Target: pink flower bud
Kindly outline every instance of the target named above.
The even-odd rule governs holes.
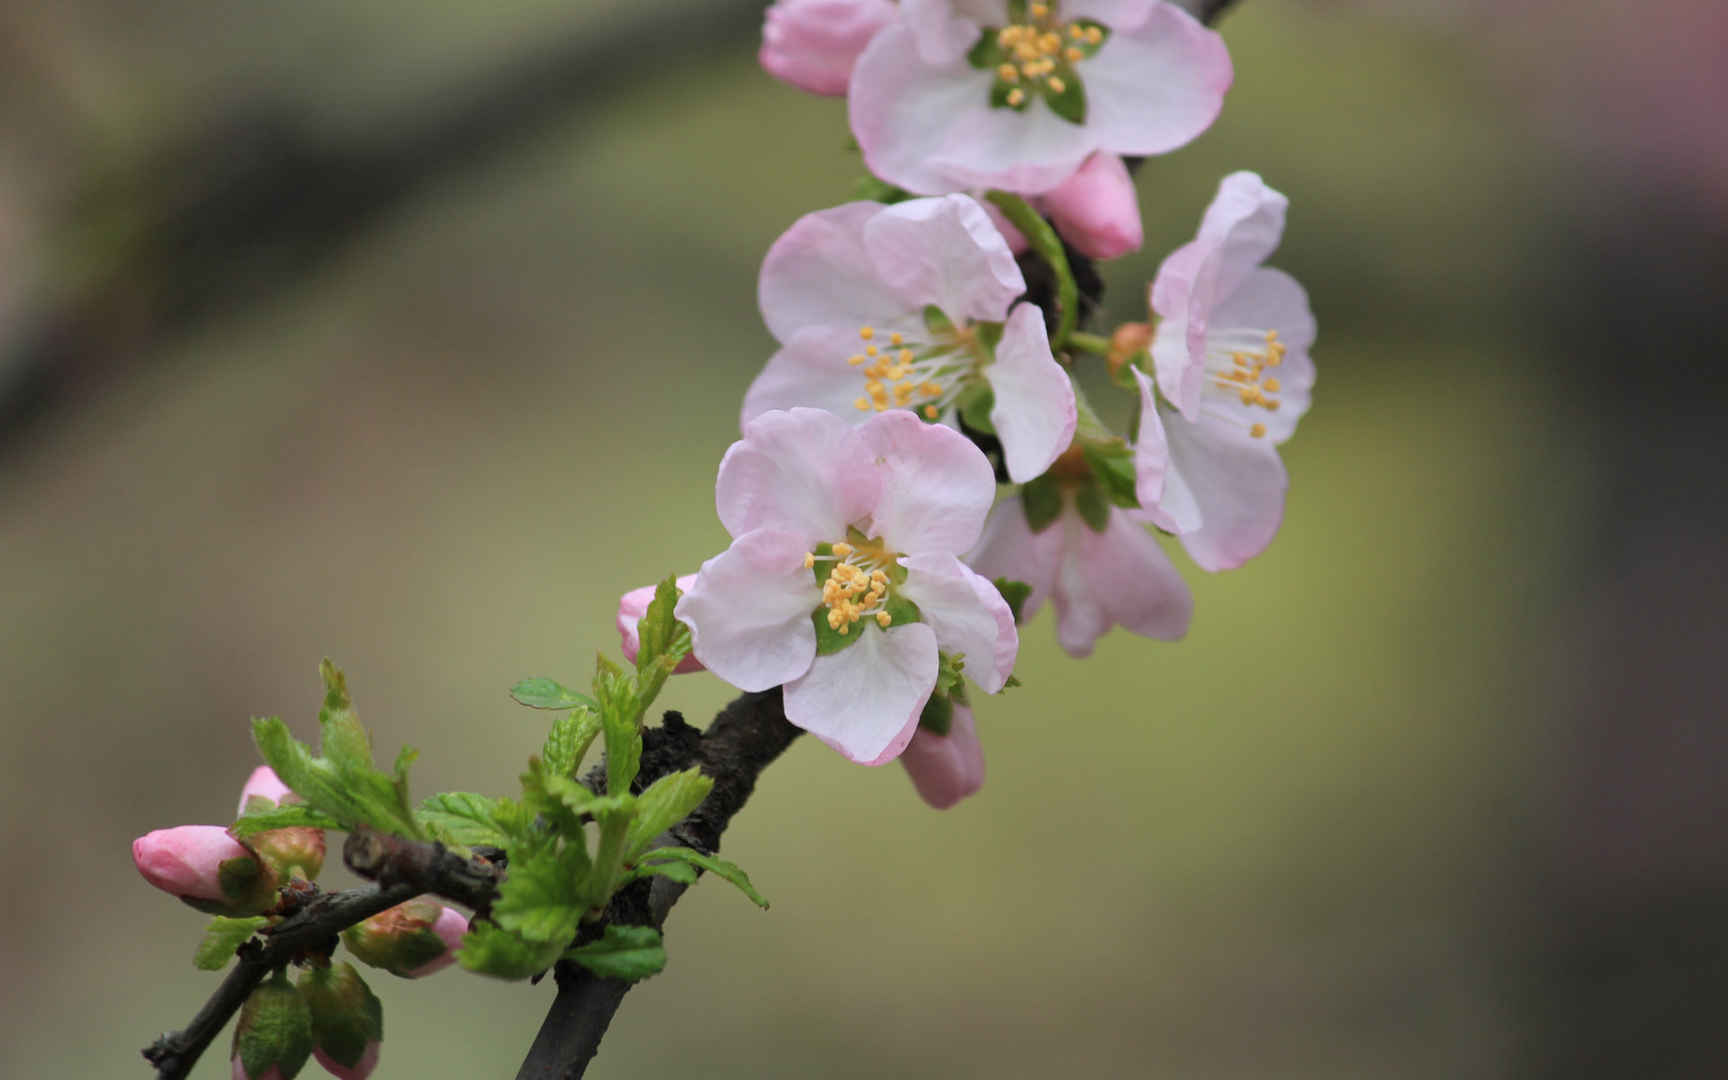
[[[314,1048],[313,1056],[326,1071],[340,1080],[365,1080],[376,1068],[380,1055],[381,1043],[375,1040],[368,1043],[362,1056],[353,1065],[341,1065],[321,1047]]]
[[[326,968],[309,966],[297,983],[310,1008],[313,1039],[313,1054],[327,1071],[343,1080],[364,1080],[376,1067],[379,1058],[382,1033],[382,1005],[350,963],[339,963]]]
[[[277,877],[246,847],[233,839],[223,827],[191,825],[153,831],[133,841],[133,856],[136,867],[148,882],[207,913],[233,915],[255,914],[270,909],[276,902]]]
[[[1138,249],[1143,241],[1142,224],[1134,184],[1121,158],[1112,153],[1094,152],[1069,179],[1040,198],[1039,203],[1064,238],[1082,253],[1097,259],[1115,258]]]
[[[641,618],[645,615],[654,597],[656,586],[651,585],[632,590],[621,597],[616,622],[621,639],[621,650],[626,659],[633,663],[637,657],[640,639],[638,629]],[[674,669],[673,674],[690,673],[703,670],[703,665],[691,654],[687,654]],[[680,575],[676,580],[677,588],[682,592],[689,590],[696,580],[697,574]]]
[[[458,911],[419,897],[381,912],[343,932],[342,939],[357,960],[405,978],[419,978],[439,971],[454,961],[454,954],[468,928],[468,919]]]
[[[244,785],[237,810],[237,815],[245,813],[249,799],[256,797],[262,798],[273,804],[280,805],[291,792],[269,766],[259,766],[252,773]]]
[[[1018,228],[1011,223],[998,207],[984,199],[980,204],[989,218],[1003,238],[1012,253],[1019,255],[1024,253],[1030,246],[1026,237]]]
[[[946,809],[978,791],[984,782],[985,768],[981,745],[976,733],[973,714],[969,707],[955,704],[949,733],[944,737],[920,727],[900,758],[919,795],[933,808]]]
[[[306,999],[279,969],[273,976],[255,989],[241,1008],[235,1027],[231,1053],[233,1080],[293,1080],[310,1056],[313,1045],[311,1013]]]
[[[875,34],[895,17],[895,5],[889,0],[778,0],[766,12],[759,62],[774,77],[812,93],[829,96],[845,95],[854,63]]]

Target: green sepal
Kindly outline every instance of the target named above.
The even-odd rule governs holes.
[[[296,984],[309,1005],[314,1046],[338,1064],[350,1068],[358,1064],[365,1055],[370,1044],[383,1041],[382,1004],[351,963],[344,962],[328,967],[308,967]]]
[[[953,702],[946,694],[932,693],[920,715],[919,728],[939,736],[946,736],[951,729],[953,716]]]
[[[933,336],[939,339],[948,337],[955,329],[953,322],[940,308],[933,304],[923,307],[922,316],[925,327]]]
[[[1028,527],[1032,533],[1041,532],[1055,522],[1061,515],[1063,506],[1063,490],[1059,480],[1047,473],[1022,486],[1020,497]]]
[[[242,855],[220,862],[217,867],[217,881],[225,901],[212,901],[218,907],[211,914],[252,914],[264,911],[276,905],[278,880],[261,858],[253,855]]]
[[[828,608],[822,607],[813,612],[811,617],[816,636],[816,655],[821,656],[833,655],[857,643],[861,638],[864,628],[862,623],[855,624],[843,634],[829,626],[827,619]]]
[[[962,419],[968,428],[986,434],[997,434],[989,415],[995,404],[994,393],[990,384],[982,379],[977,379],[960,394],[956,401],[956,406]]]
[[[734,885],[752,901],[765,910],[769,907],[768,901],[755,889],[746,873],[734,863],[687,847],[664,847],[653,849],[642,856],[641,861],[644,865],[671,860],[677,860],[710,872]]]
[[[255,916],[240,918],[217,916],[210,923],[195,952],[194,963],[199,970],[216,971],[224,967],[237,949],[257,931],[271,922],[267,916]]]
[[[580,707],[555,720],[545,741],[541,756],[548,771],[569,777],[575,774],[593,741],[601,733],[602,723],[598,712],[593,707]]]
[[[508,980],[527,979],[552,966],[564,950],[565,942],[531,943],[491,922],[475,920],[464,937],[457,955],[458,962],[465,970]]]
[[[963,686],[963,675],[965,663],[965,654],[938,652],[939,663],[937,677],[933,693],[952,695],[959,693]]]
[[[1017,625],[1023,622],[1023,608],[1032,590],[1030,585],[1021,581],[998,577],[992,582],[1010,608],[1014,621]]]
[[[608,925],[599,940],[568,950],[564,955],[601,977],[633,982],[652,976],[664,969],[666,958],[660,932],[652,927]]]
[[[1111,509],[1099,486],[1096,483],[1079,488],[1075,493],[1075,507],[1084,523],[1095,532],[1104,533],[1108,527]]]
[[[256,988],[242,1006],[235,1026],[231,1057],[238,1057],[247,1077],[259,1077],[274,1066],[285,1080],[296,1076],[311,1055],[314,1046],[309,1007],[300,991],[289,983],[282,969],[278,969],[271,977]]]
[[[664,776],[642,792],[636,799],[636,812],[629,822],[624,841],[624,861],[633,862],[662,833],[681,822],[702,803],[713,788],[713,780],[696,767]]]
[[[255,809],[251,799],[247,809],[228,830],[235,838],[243,840],[260,833],[285,828],[300,828],[331,829],[340,827],[340,823],[332,817],[307,805],[298,803],[275,804],[255,796],[257,804]]]
[[[871,201],[889,205],[907,200],[912,195],[903,189],[871,175],[864,175],[854,182],[852,193],[853,199],[857,201]]]
[[[1082,78],[1073,67],[1065,63],[1056,65],[1049,76],[1036,81],[1037,90],[1053,113],[1065,120],[1077,125],[1084,125],[1087,113],[1087,101]],[[1061,78],[1063,85],[1062,92],[1058,93],[1051,89],[1048,82],[1049,77]]]
[[[1141,505],[1137,494],[1134,452],[1118,437],[1105,442],[1085,441],[1081,443],[1083,455],[1101,486],[1103,496],[1119,507],[1139,509]]]
[[[553,679],[542,677],[522,679],[508,690],[509,696],[519,704],[538,710],[562,710],[586,706],[592,708],[598,706],[593,698],[564,686]]]

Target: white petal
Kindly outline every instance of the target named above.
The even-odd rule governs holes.
[[[894,205],[873,217],[865,227],[864,243],[879,278],[893,286],[903,298],[920,306],[934,304],[953,320],[1001,321],[1013,300],[1025,291],[1025,282],[1011,250],[980,204],[967,195],[951,194],[943,197],[911,200]]]
[[[850,426],[840,417],[818,409],[798,408],[764,413],[745,425],[744,438],[730,447],[720,465],[716,488],[716,505],[722,523],[735,538],[757,529],[771,528],[799,535],[809,550],[815,543],[843,538],[847,525],[862,519],[877,500],[880,481],[870,463],[867,449],[857,441]]]
[[[1183,544],[1197,564],[1210,572],[1237,568],[1266,548],[1281,525],[1288,476],[1275,448],[1264,439],[1254,439],[1238,428],[1206,417],[1194,423],[1168,413],[1163,417],[1171,460],[1161,512],[1179,528],[1160,519],[1158,523],[1179,533]]]
[[[816,658],[808,673],[784,686],[786,718],[859,764],[878,765],[894,759],[910,740],[935,683],[938,664],[936,637],[931,628],[920,623],[883,630],[861,626],[861,640],[837,653]]]
[[[1087,93],[1087,126],[1096,145],[1119,154],[1160,154],[1179,148],[1205,131],[1217,117],[1234,74],[1223,38],[1171,3],[1156,4],[1138,26],[1116,27],[1096,55],[1077,65]]]
[[[896,292],[876,277],[863,245],[864,224],[884,209],[881,203],[853,202],[802,216],[774,242],[763,262],[758,283],[758,302],[766,325],[779,342],[787,342],[801,329],[812,327],[843,328],[854,332],[864,326],[903,330],[919,324],[916,310],[909,310]]]
[[[899,410],[880,413],[857,430],[881,478],[880,495],[873,510],[872,535],[881,537],[893,550],[904,553],[941,552],[958,554],[975,544],[995,494],[994,471],[982,452],[963,436],[943,426],[923,423],[914,414]]]
[[[1063,548],[1062,529],[1059,522],[1034,535],[1028,524],[1023,503],[1018,496],[999,501],[990,513],[978,543],[963,559],[982,576],[991,580],[999,578],[1023,582],[1031,587],[1031,592],[1022,607],[1022,621],[1030,619],[1048,597],[1054,584]]]
[[[1195,242],[1207,250],[1208,273],[1212,276],[1210,299],[1213,309],[1206,312],[1206,321],[1210,326],[1212,310],[1236,291],[1246,277],[1278,247],[1284,229],[1288,202],[1286,197],[1266,185],[1256,173],[1239,171],[1225,177],[1204,216]]]
[[[900,560],[909,573],[899,592],[919,606],[923,622],[932,628],[941,651],[965,654],[965,672],[987,693],[997,693],[1013,670],[1018,648],[1018,637],[1011,609],[991,582],[970,569],[950,554],[919,554]]]
[[[1052,356],[1042,311],[1034,305],[1024,302],[1012,310],[995,351],[995,362],[984,371],[996,398],[989,417],[1001,440],[1008,474],[1016,483],[1025,483],[1041,475],[1072,441],[1077,421],[1075,392],[1067,373]]]
[[[1138,384],[1140,393],[1140,416],[1138,434],[1134,449],[1136,478],[1136,494],[1143,509],[1152,510],[1163,500],[1169,461],[1168,447],[1150,378],[1136,366],[1131,371]]]
[[[918,55],[927,64],[938,65],[962,62],[979,37],[981,26],[1002,21],[1003,8],[997,0],[901,0],[900,7],[904,21],[915,39]]]
[[[863,395],[865,380],[858,367],[846,363],[848,358],[859,353],[860,340],[854,328],[809,328],[798,332],[773,356],[746,393],[742,410],[743,424],[771,410],[789,410],[800,405],[829,411],[854,424],[862,423],[872,413],[856,409],[854,402]]]
[[[691,626],[693,656],[727,682],[745,691],[765,691],[806,673],[815,655],[816,638],[811,616],[822,600],[812,573],[802,563],[808,548],[796,535],[762,529],[739,537],[726,551],[708,560],[675,606],[676,617]]]

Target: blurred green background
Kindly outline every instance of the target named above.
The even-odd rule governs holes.
[[[1515,89],[1527,55],[1459,15],[1247,0],[1224,22],[1238,81],[1213,132],[1141,171],[1146,252],[1105,267],[1110,318],[1137,318],[1160,257],[1188,237],[1221,175],[1252,167],[1292,199],[1279,265],[1306,282],[1321,323],[1317,404],[1285,454],[1294,480],[1283,532],[1269,553],[1232,575],[1188,574],[1199,599],[1192,635],[1174,646],[1113,634],[1086,663],[1066,659],[1044,614],[1026,630],[1018,690],[978,708],[991,773],[983,793],[947,814],[927,810],[897,767],[862,770],[807,739],[771,769],[724,843],[775,905],[765,914],[717,884],[695,889],[669,921],[670,967],[626,1000],[591,1075],[625,1077],[1422,1077],[1714,1075],[1720,1046],[1686,1018],[1721,1003],[1723,880],[1719,661],[1720,531],[1700,527],[1722,458],[1684,446],[1647,470],[1684,488],[1647,558],[1625,555],[1624,457],[1670,430],[1637,366],[1687,365],[1690,325],[1714,318],[1685,250],[1662,244],[1648,266],[1603,206],[1659,208],[1682,238],[1722,233],[1716,192],[1621,168],[1610,140],[1578,143]],[[858,172],[840,105],[773,83],[752,62],[760,5],[737,5],[709,50],[671,50],[667,3],[77,3],[0,7],[0,344],[15,380],[57,339],[64,371],[23,407],[0,450],[0,683],[7,687],[0,801],[11,842],[0,912],[0,1057],[9,1076],[146,1076],[137,1048],[185,1022],[216,981],[189,963],[203,919],[145,886],[126,858],[133,835],[178,823],[224,823],[254,758],[246,718],[274,713],[312,734],[320,656],[343,665],[383,754],[419,746],[416,788],[508,791],[545,724],[503,693],[526,674],[582,680],[596,649],[613,651],[617,593],[697,563],[724,545],[710,486],[747,382],[772,349],[753,304],[757,263],[797,215],[845,199]],[[545,43],[623,34],[602,83],[505,147],[411,185],[313,259],[266,249],[218,267],[258,286],[181,308],[174,260],[216,242],[195,234],[162,245],[169,271],[138,273],[139,223],[164,193],[136,177],[207,175],[153,149],[204,132],[210,172],[249,178],[256,146],[228,117],[291,117],[274,135],[386,146]],[[388,1022],[381,1076],[511,1076],[552,994],[451,973],[411,984],[377,974]],[[675,680],[662,702],[701,723],[730,693],[702,674]],[[1711,432],[1711,398],[1682,394],[1673,430]],[[1625,290],[1680,280],[1664,323]],[[311,183],[284,191],[289,208],[340,196]],[[225,1035],[196,1075],[226,1076]]]

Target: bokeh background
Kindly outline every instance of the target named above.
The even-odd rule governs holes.
[[[1191,573],[1199,614],[1181,645],[1113,635],[1083,664],[1060,654],[1046,614],[1026,630],[1020,689],[979,709],[991,774],[983,793],[947,814],[925,809],[898,768],[859,769],[807,739],[771,770],[724,845],[775,903],[765,915],[719,884],[696,889],[668,923],[671,966],[626,1001],[592,1075],[622,1077],[1696,1077],[1720,1075],[1728,966],[1722,404],[1728,181],[1721,5],[1364,4],[1244,0],[1224,22],[1238,81],[1213,132],[1141,171],[1147,250],[1106,268],[1109,317],[1136,318],[1160,256],[1189,236],[1220,175],[1251,166],[1293,199],[1277,263],[1305,281],[1321,319],[1317,404],[1286,453],[1294,481],[1283,533],[1266,556],[1224,577]],[[0,797],[9,857],[0,902],[0,1059],[8,1076],[144,1076],[137,1048],[186,1020],[216,981],[189,963],[203,919],[147,888],[128,863],[127,842],[152,827],[226,820],[253,756],[246,718],[277,713],[312,734],[320,656],[343,665],[383,753],[418,746],[417,788],[508,791],[545,725],[503,693],[526,674],[583,679],[623,589],[692,567],[723,544],[710,489],[745,384],[771,350],[752,299],[760,255],[797,214],[844,200],[859,173],[839,105],[772,83],[752,61],[761,2],[66,2],[0,6]],[[511,1076],[552,991],[449,973],[420,984],[373,978],[388,1013],[382,1076]],[[729,696],[714,678],[679,678],[663,700],[699,722]],[[225,1038],[197,1075],[226,1076]]]

